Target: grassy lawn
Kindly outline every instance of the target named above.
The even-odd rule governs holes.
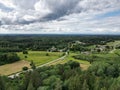
[[[57,59],[62,56],[62,53],[58,52],[53,52],[39,51],[29,51],[27,55],[26,53],[26,55],[21,52],[16,54],[18,54],[18,56],[22,59],[20,60],[25,60],[29,61],[33,60],[33,61],[37,66],[40,65],[44,64],[53,60]],[[50,56],[46,56],[47,52],[49,55]],[[24,57],[27,56],[27,58]]]
[[[21,71],[24,66],[30,67],[29,63],[30,64],[28,61],[24,61],[23,60],[10,64],[8,64],[0,66],[0,74],[3,75],[9,75],[13,73],[15,73]]]

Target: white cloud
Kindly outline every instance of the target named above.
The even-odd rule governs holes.
[[[34,9],[34,6],[38,0],[18,0],[20,1],[16,0],[12,0],[14,5],[20,9],[25,9],[26,10],[30,9]]]
[[[113,16],[102,18],[99,19],[99,15],[104,15],[105,13],[112,12],[114,13],[114,11],[119,10],[120,10],[120,0],[18,0],[0,0],[0,4],[1,3],[7,7],[9,8],[13,8],[13,10],[9,12],[4,12],[1,7],[0,10],[0,22],[2,22],[2,24],[0,27],[0,33],[4,32],[9,33],[120,33],[120,16]]]
[[[12,1],[13,0],[0,0],[0,3],[4,4],[6,6],[14,8],[15,6]]]

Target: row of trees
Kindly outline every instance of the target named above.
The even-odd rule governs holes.
[[[75,52],[78,51],[82,52],[86,51],[90,51],[91,49],[90,50],[87,46],[81,45],[77,44],[79,45],[75,45],[71,48],[70,49],[70,50]]]
[[[0,54],[0,65],[2,65],[15,62],[20,60],[20,59],[16,53],[2,53],[4,54]]]

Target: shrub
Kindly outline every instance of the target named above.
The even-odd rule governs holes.
[[[71,60],[68,62],[68,66],[69,64],[72,70],[73,69],[81,66],[80,65],[78,62],[76,62]]]
[[[46,52],[46,56],[49,56],[48,52],[47,54]]]
[[[24,57],[27,58],[27,56]]]
[[[27,71],[28,69],[29,68],[25,66],[22,68],[23,71]]]
[[[28,54],[28,51],[24,50],[23,53],[24,54]]]

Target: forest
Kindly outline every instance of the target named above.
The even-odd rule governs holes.
[[[120,37],[118,36],[107,36],[101,35],[103,36],[97,36],[95,35],[91,37],[92,36],[87,35],[83,36],[85,35],[7,35],[3,36],[5,35],[1,36],[0,37],[0,52],[19,52],[26,49],[35,50],[46,50],[52,47],[53,46],[55,46],[57,48],[64,48],[68,46],[68,44],[70,44],[75,41],[77,40],[82,42],[86,43],[86,45],[100,44],[104,44],[108,42],[116,40],[120,40]]]
[[[4,76],[5,77],[0,77],[0,89],[3,90],[119,90],[120,88],[120,68],[119,59],[118,61],[116,60],[117,61],[99,62],[95,62],[88,70],[84,71],[82,71],[79,65],[79,63],[71,61],[65,64],[59,64],[54,66],[44,67],[27,72],[22,74],[18,77],[16,77],[13,79],[8,78]]]

